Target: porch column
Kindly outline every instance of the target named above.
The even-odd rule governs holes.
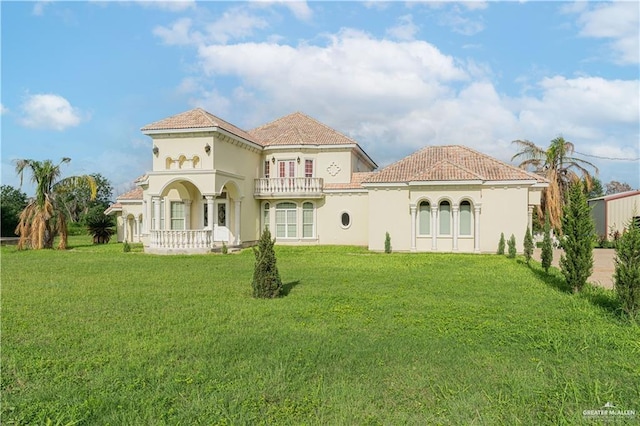
[[[156,196],[152,197],[153,208],[154,212],[153,213],[152,226],[153,230],[159,230],[160,228],[160,197]]]
[[[414,252],[416,251],[416,224],[417,210],[417,206],[414,204],[410,204],[411,226],[411,251]]]
[[[125,210],[122,211],[123,223],[123,241],[128,241],[128,226],[129,228],[128,212]]]
[[[528,208],[528,226],[531,233],[533,233],[532,224],[533,209],[534,207],[533,205],[529,205]]]
[[[438,213],[438,206],[436,205],[432,205],[431,208],[431,223],[432,245],[432,250],[435,251],[437,250],[437,235],[438,225],[437,221]]]
[[[474,252],[479,253],[480,251],[480,216],[481,204],[474,204]]]
[[[241,201],[236,199],[235,204],[235,228],[234,232],[235,236],[235,240],[234,244],[238,246],[241,242],[240,233],[240,220],[241,216],[240,212],[241,206]]]
[[[209,229],[213,230],[214,218],[214,196],[210,195],[206,195],[207,209],[207,229]]]
[[[191,212],[190,214],[192,200],[188,199],[186,200],[181,200],[184,204],[185,208],[185,230],[192,229],[191,224]]]
[[[148,204],[146,199],[144,199],[143,202],[143,211],[141,223],[141,233],[148,233],[148,220],[149,216],[148,209]]]
[[[452,250],[457,252],[458,248],[458,244],[459,224],[459,205],[455,203],[452,207],[453,219],[453,245]]]
[[[139,216],[135,216],[134,219],[135,225],[134,232],[134,236],[137,237],[137,242],[141,241],[140,240],[140,220]]]

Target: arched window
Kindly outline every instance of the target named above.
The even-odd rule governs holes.
[[[304,202],[303,205],[303,218],[302,216],[303,224],[303,238],[310,238],[314,236],[314,213],[313,204],[310,202]]]
[[[340,216],[340,223],[342,228],[345,229],[349,228],[351,224],[351,218],[349,213],[345,211],[346,212],[342,212]]]
[[[419,227],[419,235],[429,235],[431,232],[431,226],[430,222],[431,218],[431,207],[429,201],[422,201],[419,205],[418,215]]]
[[[270,202],[269,204],[268,202],[264,204],[263,209],[263,230],[268,229],[269,229],[270,219]]]
[[[276,238],[297,238],[297,225],[296,221],[297,211],[297,207],[295,203],[291,202],[284,202],[276,204]]]
[[[439,206],[439,235],[451,235],[451,204],[447,201],[442,201]]]
[[[464,236],[468,236],[472,235],[472,218],[471,205],[469,201],[464,201],[460,203],[459,216],[459,229],[460,235]]]

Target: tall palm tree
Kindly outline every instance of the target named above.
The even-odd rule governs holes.
[[[511,160],[521,159],[519,167],[529,170],[542,176],[549,180],[549,186],[543,191],[541,205],[538,212],[539,219],[543,221],[545,216],[549,217],[550,224],[555,230],[561,231],[562,210],[566,200],[568,191],[571,185],[581,180],[585,182],[588,192],[591,188],[593,177],[588,168],[592,168],[594,172],[598,174],[598,168],[593,164],[587,161],[573,156],[575,149],[574,144],[559,136],[551,141],[550,145],[546,149],[542,148],[527,140],[516,140],[511,143],[518,145],[520,151],[513,156]]]
[[[67,243],[67,222],[65,213],[57,199],[60,191],[86,182],[91,189],[91,197],[95,198],[97,190],[95,180],[90,175],[74,176],[61,179],[61,165],[70,162],[70,158],[65,157],[56,165],[50,160],[39,161],[28,159],[15,160],[16,172],[20,177],[20,184],[22,185],[25,169],[31,173],[31,181],[36,185],[34,197],[20,214],[19,223],[15,231],[20,237],[18,244],[18,249],[23,249],[29,246],[35,249],[52,248],[55,235],[60,234],[59,249],[66,249]]]

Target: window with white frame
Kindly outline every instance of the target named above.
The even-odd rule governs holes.
[[[264,204],[263,209],[263,230],[268,229],[269,229],[270,219],[270,202],[269,204],[268,202]]]
[[[303,215],[302,219],[303,221],[303,238],[312,238],[314,235],[314,205],[310,202],[305,202],[302,209]]]
[[[281,202],[276,205],[276,238],[297,238],[297,207],[295,203],[291,202]]]
[[[442,201],[439,206],[439,235],[451,235],[451,204],[447,201]]]
[[[171,230],[182,230],[186,229],[185,226],[185,204],[182,202],[171,202]]]
[[[270,163],[268,160],[264,162],[264,176],[265,178],[269,178],[270,176]]]
[[[431,207],[429,201],[421,201],[419,205],[418,211],[419,231],[419,235],[429,235],[431,232]]]
[[[461,236],[468,236],[472,235],[472,218],[471,205],[469,201],[463,201],[460,203],[459,216],[459,230]]]
[[[305,178],[312,178],[314,170],[313,169],[313,160],[311,159],[306,159],[305,162]]]

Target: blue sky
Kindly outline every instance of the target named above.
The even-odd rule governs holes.
[[[236,2],[5,2],[1,2],[1,165],[2,184],[19,185],[12,162],[15,158],[48,159],[73,158],[63,174],[100,173],[112,181],[117,195],[132,187],[132,181],[151,168],[151,140],[138,131],[143,125],[198,106],[242,128],[250,129],[294,111],[301,111],[356,139],[377,164],[384,166],[426,145],[463,144],[508,162],[516,151],[511,141],[525,138],[545,147],[558,134],[573,142],[584,158],[598,165],[602,182],[618,180],[640,189],[640,95],[639,74],[640,4],[636,2],[287,2],[280,1]]]

